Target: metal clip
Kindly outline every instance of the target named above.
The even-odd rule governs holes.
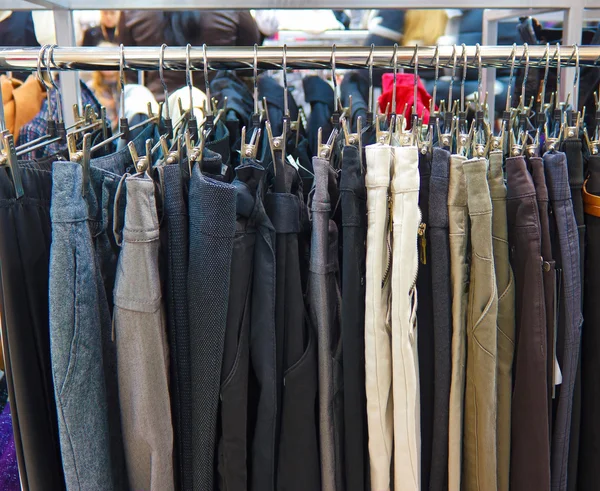
[[[143,157],[138,156],[135,146],[133,142],[129,142],[128,147],[137,172],[140,173],[149,173],[151,169],[152,165],[152,146],[153,144],[152,139],[147,139],[145,143],[146,151],[146,155],[142,156]]]
[[[318,133],[318,149],[317,156],[322,159],[330,160],[335,140],[336,136],[337,138],[338,131],[335,129],[332,131],[326,143],[322,143],[322,128],[319,128]]]
[[[382,124],[386,122],[387,118],[387,114],[377,114],[375,122],[376,126],[376,140],[377,144],[384,145],[390,145],[391,143],[392,132],[391,129],[394,125],[390,123],[389,130],[382,130]],[[394,118],[394,116],[391,117]]]
[[[522,139],[525,134],[524,130],[519,130],[518,136],[515,137],[514,131],[510,131],[510,156],[514,157],[523,156],[523,146]]]
[[[530,158],[539,156],[539,146],[540,142],[539,137],[539,128],[536,132],[534,137],[531,137],[531,135],[527,135],[527,137],[532,139],[532,144],[525,144],[524,148],[526,155]]]
[[[244,158],[248,158],[255,159],[258,151],[258,142],[260,141],[261,129],[259,128],[255,128],[251,136],[250,142],[246,144],[246,127],[244,126],[241,131],[241,156]]]
[[[564,127],[563,123],[560,125],[560,129],[557,137],[550,137],[548,132],[547,123],[545,126],[546,141],[545,139],[545,147],[546,151],[556,151],[560,145],[562,139]]]
[[[0,154],[0,166],[8,165],[11,172],[14,186],[16,199],[21,198],[24,194],[22,180],[14,143],[14,136],[7,130],[5,130],[0,133],[0,137],[4,147]]]
[[[90,176],[91,141],[92,135],[88,133],[83,136],[82,149],[77,151],[74,134],[67,134],[67,142],[70,161],[78,163],[82,166],[82,195],[84,196],[87,194]]]
[[[275,173],[277,172],[277,165],[275,165],[277,161],[275,154],[277,152],[281,152],[283,156],[285,154],[287,134],[287,129],[284,123],[283,128],[282,135],[275,137],[272,132],[270,121],[267,120],[265,124],[266,127],[269,144],[271,151],[274,165]]]

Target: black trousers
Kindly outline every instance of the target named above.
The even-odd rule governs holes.
[[[429,186],[428,217],[426,241],[426,257],[430,265],[431,275],[433,318],[433,337],[434,359],[433,364],[434,376],[432,445],[429,484],[429,491],[445,491],[448,487],[448,465],[449,403],[451,376],[451,348],[452,326],[449,243],[448,195],[450,154],[446,150],[434,147]]]
[[[165,282],[163,289],[166,299],[166,313],[170,351],[170,384],[174,437],[174,457],[175,483],[182,489],[192,489],[191,454],[191,408],[190,367],[190,346],[187,304],[188,239],[188,219],[186,197],[184,191],[185,182],[179,165],[167,165],[159,168],[162,185],[163,203],[163,218],[161,232],[163,278]]]
[[[214,474],[218,408],[220,395],[222,365],[229,293],[229,278],[236,218],[236,190],[234,186],[205,177],[196,164],[190,180],[189,201],[189,229],[188,310],[189,319],[192,405],[192,451],[193,489],[203,491],[214,490]]]
[[[431,260],[431,252],[426,250],[429,234],[426,227],[423,235],[419,236],[419,265],[416,285],[419,296],[417,311],[418,337],[419,376],[421,423],[421,484],[423,489],[429,489],[431,465],[432,461],[433,426],[434,386],[434,344],[433,299]],[[420,176],[419,205],[422,216],[422,223],[427,227],[429,220],[430,177],[431,173],[432,153],[423,154],[419,152],[419,172]]]
[[[2,312],[2,337],[16,451],[24,490],[65,490],[60,450],[50,355],[48,288],[49,258],[51,237],[50,204],[52,183],[51,174],[52,159],[45,162],[20,164],[25,195],[16,201],[12,180],[6,168],[0,169],[0,269]]]
[[[220,412],[221,420],[218,452],[219,490],[244,491],[248,489],[247,455],[249,358],[249,340],[251,312],[252,286],[256,237],[256,228],[251,217],[256,197],[256,191],[263,169],[244,171],[240,166],[237,177],[232,183],[237,188],[236,205],[236,231],[233,242],[233,251],[230,272],[230,284],[222,368],[221,375],[221,403]],[[253,174],[258,174],[258,179],[254,178]]]
[[[344,391],[344,430],[346,491],[364,491],[370,487],[368,468],[368,439],[366,418],[365,369],[365,352],[364,339],[366,244],[367,225],[366,192],[364,172],[361,168],[359,150],[352,146],[345,146],[343,151],[340,187],[342,207],[343,260],[342,281],[342,332]]]
[[[514,367],[514,382],[511,421],[511,465],[510,488],[515,491],[528,491],[532,489],[550,490],[550,441],[548,417],[548,398],[547,389],[546,315],[543,286],[539,213],[534,184],[523,157],[511,157],[506,160],[507,178],[507,213],[511,259],[515,280],[516,343]]]
[[[277,378],[279,399],[278,430],[279,443],[277,458],[277,490],[290,491],[319,490],[321,485],[318,436],[317,403],[318,384],[316,335],[310,323],[304,306],[299,241],[299,236],[303,231],[302,218],[305,214],[300,178],[295,170],[286,164],[286,192],[266,194],[265,208],[276,232],[276,285],[275,310],[277,353]]]
[[[600,309],[597,302],[600,297],[600,156],[591,156],[588,161],[588,178],[584,190],[584,199],[586,230],[586,246],[584,296],[584,328],[582,332],[581,357],[581,426],[578,471],[578,489],[582,491],[590,489],[600,489],[600,483],[600,421],[598,417],[600,410],[600,357]]]

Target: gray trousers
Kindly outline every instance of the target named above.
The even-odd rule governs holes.
[[[117,348],[119,393],[126,462],[131,490],[165,491],[174,490],[173,455],[173,433],[168,383],[169,361],[165,315],[161,292],[158,260],[159,244],[159,226],[154,195],[154,183],[151,179],[135,177],[126,178],[127,192],[127,202],[122,250],[119,259],[114,294],[114,326]]]

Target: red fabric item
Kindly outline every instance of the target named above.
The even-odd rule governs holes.
[[[406,104],[405,117],[407,121],[407,128],[411,128],[411,117],[414,95],[414,75],[410,73],[402,73],[396,75],[396,110],[397,114],[401,114]],[[416,111],[420,118],[423,114],[423,123],[428,124],[430,115],[429,108],[431,99],[431,95],[427,92],[419,76],[417,79],[417,98]],[[394,77],[392,73],[384,73],[382,79],[382,93],[378,99],[380,112],[384,111],[389,102],[391,111],[393,85]]]

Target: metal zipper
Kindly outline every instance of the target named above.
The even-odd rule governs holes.
[[[427,248],[426,231],[427,226],[425,222],[421,222],[418,228],[418,233],[420,245],[420,254],[421,264],[426,265],[427,263]]]

